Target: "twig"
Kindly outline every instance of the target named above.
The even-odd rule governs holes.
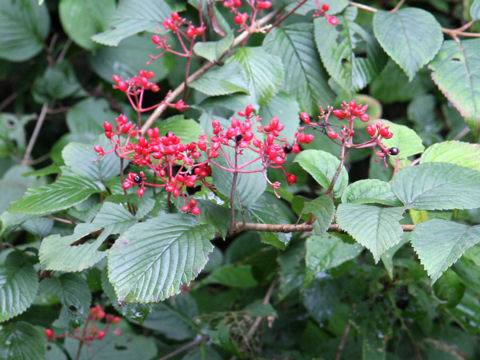
[[[468,127],[463,128],[454,138],[453,140],[460,140],[462,138],[470,132],[470,127],[466,126]]]
[[[141,129],[141,133],[145,134],[146,132],[161,115],[167,108],[167,103],[171,103],[179,96],[183,93],[185,86],[185,82],[183,82],[176,88],[165,98],[163,103],[155,109],[153,113],[149,117]],[[189,84],[197,79],[218,63],[218,62],[209,62],[205,64],[187,78]],[[239,45],[246,38],[250,35],[248,31],[244,31],[237,37],[235,39],[231,47],[227,50],[220,56],[218,60],[219,60],[231,51],[231,49]],[[264,25],[274,17],[279,12],[272,12],[267,15],[261,19],[257,21],[258,28]]]
[[[238,165],[239,151],[238,142],[235,147],[235,152],[234,167],[235,171],[233,174],[232,184],[230,198],[230,202],[231,214],[230,221],[231,219],[230,225],[229,234],[233,235],[235,231],[236,224],[235,223],[235,199],[236,185],[238,177]]]
[[[46,116],[48,108],[48,104],[44,103],[42,107],[41,112],[37,120],[37,122],[29,142],[23,159],[21,164],[26,164],[30,158],[31,154],[32,151],[40,131]]]
[[[390,13],[394,13],[395,12],[402,6],[405,1],[406,0],[400,0],[397,4],[390,12]]]
[[[340,343],[338,349],[335,360],[340,360],[344,349],[345,347],[348,336],[351,329],[351,325],[352,324],[348,323],[345,329]]]
[[[62,50],[59,55],[56,61],[56,63],[58,63],[62,61],[66,54],[68,50],[72,43],[72,41],[69,37],[68,39],[62,49]]]
[[[12,93],[0,103],[0,111],[1,111],[6,107],[12,102],[15,100],[18,95],[18,93],[16,92],[14,92]]]
[[[208,339],[209,337],[208,335],[204,335],[199,338],[194,340],[190,342],[170,353],[160,358],[159,360],[166,360],[171,358],[192,348],[200,344]]]
[[[333,192],[334,186],[344,166],[345,160],[348,155],[348,149],[346,149],[345,145],[345,141],[342,141],[342,149],[340,157],[340,162],[338,167],[334,175],[326,192],[327,195]],[[333,195],[332,198],[333,200]]]
[[[65,219],[59,217],[53,216],[45,216],[45,218],[47,218],[60,222],[71,225],[76,225],[77,223],[71,220]]]
[[[267,33],[277,26],[287,18],[290,16],[299,8],[304,4],[305,4],[307,0],[302,0],[291,10],[286,14],[278,18],[267,31]]]
[[[246,341],[250,341],[260,324],[264,317],[258,316],[260,317],[257,317],[252,325],[249,330],[246,336]],[[271,296],[272,296],[274,288],[275,288],[279,281],[279,277],[276,277],[272,282],[269,287],[265,296],[262,303],[265,304],[269,304]]]
[[[253,223],[249,223],[235,222],[235,233],[245,231],[254,231],[277,232],[289,233],[292,232],[305,232],[313,230],[313,225],[308,223],[296,224],[275,224]],[[329,226],[328,231],[335,232],[344,232],[339,226],[338,224],[333,224]],[[403,231],[409,232],[414,231],[415,225],[401,225]]]

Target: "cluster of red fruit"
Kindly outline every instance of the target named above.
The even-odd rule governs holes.
[[[89,346],[93,340],[102,340],[107,334],[113,324],[117,324],[121,321],[120,317],[109,314],[106,314],[102,306],[98,305],[97,306],[90,308],[89,316],[87,318],[83,329],[79,328],[76,328],[74,334],[65,333],[67,334],[56,335],[52,329],[45,329],[45,334],[48,340],[70,337],[78,340]],[[99,328],[94,324],[105,320],[105,327],[100,331]],[[112,332],[118,336],[122,333],[120,329],[114,329]]]
[[[316,0],[317,5],[317,9],[314,12],[313,18],[314,17],[325,17],[328,23],[329,24],[334,26],[338,25],[338,19],[334,16],[328,16],[326,13],[329,11],[330,7],[327,3],[321,4],[320,5],[319,0]]]
[[[117,125],[115,129],[109,122],[104,122],[105,136],[111,141],[112,149],[106,152],[101,146],[93,147],[100,157],[113,152],[119,157],[130,161],[135,165],[142,167],[148,167],[154,175],[154,179],[148,182],[144,172],[128,174],[122,185],[125,190],[138,185],[137,196],[144,196],[145,186],[163,188],[175,198],[183,197],[187,204],[182,207],[182,211],[189,211],[194,214],[200,213],[195,200],[188,199],[188,188],[203,186],[214,191],[214,187],[208,181],[212,173],[211,164],[231,173],[250,173],[259,172],[263,173],[268,182],[276,189],[281,185],[277,182],[273,183],[267,178],[266,168],[282,169],[289,184],[296,182],[295,175],[287,173],[283,167],[287,154],[300,152],[300,143],[307,143],[313,141],[313,134],[296,133],[296,143],[290,145],[285,138],[281,138],[280,134],[284,127],[277,117],[272,118],[268,125],[264,126],[258,125],[256,131],[252,127],[261,121],[260,117],[255,115],[252,106],[248,105],[244,110],[237,112],[238,116],[246,119],[242,122],[236,117],[232,118],[230,126],[225,130],[217,120],[212,120],[213,136],[202,135],[197,142],[182,143],[181,138],[170,132],[164,136],[160,136],[160,130],[156,128],[148,129],[146,136],[141,135],[136,125],[128,121],[126,115],[121,115],[116,119]],[[228,156],[224,147],[230,147],[235,149],[235,156],[239,158],[246,151],[253,151],[256,155],[253,159],[240,164]],[[256,169],[247,171],[246,167],[258,162],[262,164]],[[228,166],[221,165],[216,160],[220,155],[224,157]]]
[[[172,50],[170,45],[167,44],[167,36],[162,37],[156,34],[152,36],[152,40],[155,45],[157,45],[157,49],[162,50],[162,53],[155,56],[150,54],[150,61],[146,64],[148,64],[164,55],[166,53],[171,53],[183,57],[190,57],[193,55],[192,51],[195,40],[200,35],[204,34],[206,27],[203,23],[199,26],[195,27],[192,22],[188,22],[186,29],[185,28],[186,19],[181,17],[177,12],[172,12],[170,18],[168,18],[162,22],[163,27],[156,28],[160,31],[168,30],[171,31],[176,35],[183,52],[179,52]]]
[[[231,9],[231,12],[235,15],[233,19],[235,23],[241,26],[241,29],[245,29],[247,28],[246,24],[250,17],[251,20],[250,23],[252,24],[255,22],[258,11],[262,11],[271,8],[272,4],[271,1],[265,0],[246,0],[247,5],[252,9],[251,14],[244,12],[240,12],[239,8],[243,5],[242,0],[223,0],[223,7]]]

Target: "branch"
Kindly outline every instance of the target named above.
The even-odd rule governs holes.
[[[22,164],[26,164],[30,158],[31,154],[32,151],[40,131],[46,116],[48,108],[48,104],[44,103],[42,107],[41,112],[37,120],[37,122],[29,142],[23,159]]]
[[[171,358],[198,345],[207,340],[209,337],[208,335],[204,335],[192,341],[162,357],[158,360],[166,360]]]
[[[176,98],[182,94],[185,88],[185,82],[183,82],[166,97],[161,105],[157,107],[154,111],[149,117],[141,129],[141,133],[145,134],[146,132],[161,115],[167,108],[167,103],[172,103]],[[197,79],[217,64],[214,62],[208,62],[192,74],[187,78],[187,83],[191,83]],[[219,59],[220,59],[231,51],[231,49],[241,44],[250,34],[248,31],[244,31],[237,37],[235,39],[231,47],[221,55]],[[278,11],[275,11],[270,13],[261,19],[257,21],[258,29],[262,27],[276,15],[277,15]]]
[[[341,360],[341,358],[349,333],[351,329],[351,325],[352,324],[348,323],[345,329],[340,343],[338,349],[337,354],[335,359],[337,360]]]
[[[304,232],[313,231],[313,225],[308,223],[296,224],[273,224],[253,223],[249,223],[235,222],[235,233],[246,231],[253,231],[276,232],[281,232],[285,233],[296,232]],[[337,224],[333,224],[329,226],[328,231],[335,232],[345,232]],[[403,231],[410,232],[415,228],[415,225],[401,225]]]

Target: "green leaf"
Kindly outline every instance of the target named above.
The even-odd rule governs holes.
[[[145,34],[133,36],[124,40],[116,47],[102,47],[94,53],[90,53],[89,60],[92,69],[103,79],[108,82],[113,83],[112,75],[116,74],[125,79],[137,75],[140,69],[147,69],[154,72],[155,76],[150,80],[155,82],[164,79],[174,67],[175,62],[169,53],[152,62],[147,68],[146,63],[153,51],[151,38]],[[123,3],[141,3],[146,5],[152,2],[159,4],[165,3],[164,1],[144,0],[139,0],[132,1],[128,0]],[[129,17],[132,17],[130,13]]]
[[[422,154],[420,162],[422,163],[431,162],[442,162],[455,164],[480,171],[480,145],[457,141],[448,141],[435,144],[426,149],[424,153]]]
[[[445,306],[452,308],[456,307],[462,299],[466,289],[465,285],[462,281],[461,277],[455,273],[452,269],[448,269],[435,283],[433,287],[436,296],[440,299],[446,302]]]
[[[108,259],[109,278],[120,301],[145,303],[146,302],[157,302],[180,292],[183,284],[189,284],[198,274],[208,261],[208,255],[213,249],[210,239],[214,237],[214,228],[209,225],[197,224],[197,220],[192,216],[177,214],[167,214],[135,225],[121,235],[109,252]]]
[[[298,130],[300,109],[296,100],[288,94],[282,91],[275,96],[264,106],[260,110],[260,115],[262,119],[262,125],[266,126],[273,117],[278,117],[281,124],[283,124],[285,127],[280,134],[280,138],[286,138],[289,143],[294,143],[295,139],[295,134]]]
[[[470,8],[470,14],[473,20],[479,20],[480,18],[480,0],[474,0],[474,1]]]
[[[236,61],[232,61],[220,67],[215,67],[189,85],[190,86],[198,91],[210,96],[226,95],[238,92],[249,94],[248,84],[248,80],[243,66]]]
[[[397,206],[402,205],[392,190],[391,185],[387,182],[375,179],[366,179],[364,180],[356,181],[348,186],[343,193],[342,198],[342,203],[355,203],[364,204],[375,203],[390,206]]]
[[[310,174],[324,189],[328,189],[336,171],[341,161],[331,154],[321,150],[304,150],[296,157],[295,162],[298,162],[302,168]],[[333,189],[335,197],[340,197],[348,183],[348,174],[344,166],[341,170]]]
[[[90,346],[81,351],[78,360],[109,360],[113,359],[118,360],[150,360],[156,358],[157,352],[157,348],[153,340],[145,336],[138,336],[127,333],[117,335],[110,331],[101,341],[92,341]],[[71,359],[75,359],[79,345],[79,341],[68,336],[65,340],[64,347]]]
[[[205,134],[205,130],[195,120],[189,119],[184,119],[183,115],[176,115],[164,120],[159,123],[160,132],[161,136],[165,136],[169,132],[171,132],[182,139],[182,143],[186,144],[192,142],[198,142],[200,135]]]
[[[48,67],[42,75],[36,78],[32,88],[32,93],[36,102],[39,103],[43,103],[51,101],[54,99],[63,99],[72,96],[77,96],[84,95],[84,92],[76,76],[72,65],[68,61],[64,60],[62,62],[58,63],[53,67]]]
[[[109,26],[107,30],[91,37],[92,40],[101,44],[109,46],[118,46],[121,40],[143,31],[153,32],[157,32],[157,28],[166,18],[170,17],[171,9],[166,1],[146,0],[121,0],[118,5],[117,9],[111,17]]]
[[[75,0],[61,0],[58,8],[60,20],[63,28],[70,38],[78,45],[89,50],[93,50],[99,46],[90,39],[91,36],[106,29],[108,25],[108,20],[115,9],[115,0],[100,1],[92,0],[87,0],[79,2]]]
[[[334,99],[334,95],[327,83],[328,78],[323,68],[317,52],[314,40],[312,35],[313,27],[311,23],[300,23],[283,27],[275,27],[264,39],[263,46],[269,53],[280,57],[285,67],[285,75],[283,87],[286,92],[296,98],[302,109],[310,113],[316,112],[319,105],[326,106],[332,103]],[[302,8],[308,4],[304,4]]]
[[[34,178],[21,176],[25,173],[32,170],[32,168],[28,166],[24,165],[14,165],[7,170],[3,175],[3,177],[0,181],[0,192],[2,195],[0,198],[0,213],[1,213],[8,209],[11,202],[21,198],[29,186],[34,186],[37,182]]]
[[[236,198],[243,207],[247,207],[256,202],[258,198],[262,195],[266,188],[267,184],[262,172],[256,172],[254,173],[238,174],[235,192]],[[229,198],[232,187],[233,179],[233,174],[221,169],[216,166],[212,166],[212,176],[216,187],[221,193]],[[246,148],[239,157],[238,165],[246,163],[258,157],[258,154]],[[235,150],[230,147],[224,147],[224,151],[233,163],[235,158]],[[241,170],[256,170],[261,169],[261,164],[258,162],[247,166]],[[224,157],[216,158],[216,162],[225,167],[230,168]]]
[[[434,163],[424,163],[417,166],[406,168],[402,170],[393,178],[392,187],[393,191],[402,202],[407,209],[428,210],[469,209],[480,207],[480,172],[453,164],[432,162]]]
[[[62,156],[66,165],[70,166],[73,171],[74,172],[88,179],[104,182],[120,174],[120,160],[113,152],[104,156],[99,158],[97,153],[93,150],[93,145],[70,142],[62,151]],[[95,145],[103,145],[105,150],[108,151],[110,146],[110,142],[102,136],[100,141]],[[124,161],[124,166],[128,165],[128,161]]]
[[[371,251],[376,262],[378,262],[382,254],[387,250],[401,241],[401,236],[403,232],[399,222],[403,216],[403,207],[384,208],[370,205],[348,203],[346,204],[340,204],[336,212],[338,226],[348,232],[354,239]]]
[[[58,211],[69,208],[78,204],[85,200],[91,195],[102,190],[97,183],[89,179],[79,176],[70,176],[64,175],[59,180],[52,184],[37,188],[32,188],[28,189],[25,195],[22,199],[16,201],[11,204],[9,211],[31,214],[44,214]]]
[[[415,97],[409,104],[407,108],[407,118],[414,123],[417,133],[427,145],[444,140],[440,134],[444,125],[438,118],[435,112],[436,106],[436,97],[432,94],[424,94]],[[462,128],[465,127],[463,119],[462,120]]]
[[[378,120],[373,123],[380,123],[386,126],[389,126],[389,130],[394,134],[392,138],[388,139],[382,139],[382,142],[387,148],[396,147],[401,151],[396,157],[400,159],[406,159],[411,156],[421,153],[425,148],[422,143],[422,139],[417,135],[415,131],[404,125],[400,125],[386,120]]]
[[[156,310],[148,315],[145,319],[142,324],[143,327],[157,331],[161,333],[166,337],[173,340],[182,341],[194,338],[195,336],[196,325],[194,319],[198,314],[198,310],[197,303],[191,295],[183,293],[185,294],[170,298],[166,301],[160,303],[156,306]]]
[[[458,43],[455,40],[445,41],[436,57],[428,66],[432,71],[432,78],[442,92],[455,106],[464,117],[471,118],[466,120],[470,127],[476,132],[478,131],[480,114],[480,75],[474,70],[480,67],[480,39],[472,39],[468,40],[463,40]]]
[[[109,202],[105,202],[92,223],[88,223],[80,224],[76,226],[72,235],[62,236],[56,234],[43,239],[40,248],[39,255],[40,263],[43,269],[61,271],[81,271],[92,266],[106,256],[108,251],[100,251],[99,248],[109,235],[122,233],[128,229],[137,222],[136,218],[132,215],[120,205]],[[75,244],[79,239],[86,240],[93,239],[90,242],[86,241],[80,244]],[[98,234],[102,229],[102,233]]]
[[[427,91],[427,83],[428,79],[424,76],[424,72],[417,73],[417,75],[410,81],[403,71],[394,61],[390,59],[385,67],[380,74],[372,82],[370,86],[370,91],[372,96],[383,103],[389,103],[406,101],[410,100]]]
[[[233,43],[234,38],[233,33],[230,32],[223,38],[217,41],[196,42],[193,49],[195,54],[204,58],[211,62],[213,62],[217,60],[230,48]]]
[[[387,357],[386,347],[387,339],[385,336],[381,336],[378,331],[373,330],[372,327],[378,324],[372,321],[369,325],[365,324],[362,330],[362,360],[385,360]]]
[[[432,219],[416,225],[411,237],[411,242],[420,260],[430,277],[435,281],[452,265],[462,256],[465,251],[476,244],[480,241],[480,226],[470,226],[451,221],[436,219]]]
[[[408,7],[394,12],[380,11],[376,12],[373,19],[373,27],[375,35],[382,47],[386,52],[405,72],[411,81],[416,72],[430,61],[440,49],[443,41],[443,36],[440,24],[436,20],[432,14],[424,10],[412,7]]]
[[[260,106],[264,105],[279,91],[283,81],[284,75],[284,70],[281,59],[278,57],[268,53],[262,47],[245,47],[239,49],[230,61],[236,61],[243,65],[249,80],[249,88],[250,92],[256,99]]]
[[[313,225],[314,227],[313,234],[322,236],[328,229],[333,220],[335,211],[335,207],[331,198],[327,195],[323,195],[315,199],[306,203],[303,210],[306,213],[310,213],[314,215],[316,219]]]
[[[75,328],[83,324],[84,320],[88,317],[92,298],[91,297],[91,293],[86,281],[78,275],[72,274],[64,274],[57,277],[52,277],[45,279],[41,282],[41,292],[58,296],[61,303],[63,305],[60,314],[60,318],[56,321],[55,326],[60,327],[67,328],[71,327]]]
[[[255,202],[247,207],[246,216],[248,221],[260,223],[266,223],[283,224],[292,222],[294,220],[291,215],[290,209],[285,204],[270,193],[263,193]],[[284,250],[291,240],[291,234],[287,233],[283,233],[261,232],[260,234],[262,241]]]
[[[43,40],[47,37],[50,27],[50,18],[46,5],[39,6],[35,0],[19,0],[15,1],[7,0],[0,0],[0,35],[0,58],[6,59],[10,61],[23,61],[29,59],[39,53],[43,47]]]
[[[318,274],[330,269],[338,266],[345,262],[354,258],[360,254],[363,249],[362,245],[344,243],[341,239],[333,235],[327,233],[321,236],[312,236],[307,239],[306,244],[306,252],[305,259],[307,270],[307,274],[310,278],[314,278]]]
[[[0,358],[11,360],[45,360],[46,337],[41,328],[34,326],[29,323],[21,321],[2,326],[0,333]]]
[[[26,261],[24,257],[18,253],[11,253],[3,264],[0,265],[0,323],[8,320],[17,315],[22,313],[28,309],[35,299],[39,285],[37,273],[32,265]]]
[[[239,288],[248,288],[256,286],[258,284],[257,280],[253,276],[252,271],[252,267],[249,265],[240,265],[236,266],[232,265],[225,265],[215,269],[204,279],[201,282],[202,285],[215,284],[219,284],[230,287]]]
[[[374,38],[364,29],[358,24],[354,22],[357,14],[357,9],[353,7],[349,7],[343,14],[338,16],[339,25],[333,26],[327,23],[324,18],[318,18],[314,20],[314,29],[315,41],[322,61],[327,71],[338,84],[348,92],[354,92],[364,88],[383,68],[385,64],[386,58]]]
[[[113,121],[117,115],[111,111],[107,101],[103,99],[88,98],[77,103],[68,110],[66,118],[66,122],[70,132],[79,135],[86,135],[85,141],[92,142],[100,134],[104,132],[103,123],[106,122],[112,122],[113,126]]]

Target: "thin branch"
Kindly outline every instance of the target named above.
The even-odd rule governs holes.
[[[203,336],[190,342],[170,353],[160,358],[159,360],[166,360],[171,358],[188,350],[202,343],[208,339],[209,338],[208,334]]]
[[[246,341],[248,342],[253,336],[257,330],[257,329],[264,318],[265,317],[258,316],[260,317],[257,317],[252,325],[249,330],[246,336]],[[280,278],[276,277],[272,282],[269,287],[265,296],[262,303],[265,304],[269,304],[274,289],[278,283]]]
[[[183,93],[185,86],[185,82],[183,82],[166,97],[161,105],[157,107],[154,111],[149,117],[141,129],[141,133],[145,134],[146,132],[161,115],[167,108],[167,103],[171,103],[178,97]],[[187,79],[188,83],[191,83],[197,79],[218,63],[212,62],[208,62],[201,67],[191,75]],[[242,41],[250,35],[248,31],[244,31],[237,37],[235,39],[231,47],[220,56],[219,60],[231,51],[231,49],[237,46],[242,43]],[[267,15],[261,19],[257,21],[257,26],[260,28],[273,18],[279,12],[272,12]]]
[[[12,93],[0,103],[0,111],[1,111],[17,98],[18,94],[17,92],[14,92]]]
[[[455,136],[453,140],[459,140],[461,139],[469,133],[471,129],[468,126],[464,128]]]
[[[235,171],[233,174],[232,184],[230,197],[231,219],[229,233],[233,235],[235,231],[235,199],[236,185],[238,177],[238,166],[239,150],[238,143],[235,147],[235,152],[234,167]]]
[[[351,325],[352,324],[348,323],[345,329],[340,343],[338,349],[335,360],[341,360],[341,358],[343,351],[345,347],[348,336],[351,329]]]
[[[277,26],[287,18],[290,16],[299,8],[304,4],[305,4],[307,0],[302,0],[291,10],[286,14],[280,17],[274,22],[269,30],[266,31],[268,32],[272,29]]]
[[[45,216],[45,218],[47,218],[60,222],[71,225],[77,225],[77,223],[71,220],[65,219],[59,217],[53,216]]]
[[[235,233],[239,232],[248,231],[280,232],[284,233],[297,232],[304,232],[313,231],[313,225],[308,223],[294,224],[275,224],[253,223],[249,223],[235,222]],[[337,232],[344,232],[339,226],[338,224],[333,224],[329,226],[328,231]],[[415,225],[401,225],[403,231],[410,232],[415,228]]]
[[[41,112],[37,120],[37,122],[29,142],[23,159],[22,164],[26,164],[30,158],[33,148],[37,139],[42,126],[46,116],[48,108],[48,104],[44,103],[42,107]]]
[[[390,13],[394,13],[395,12],[402,6],[405,1],[406,0],[400,0],[397,4],[390,12]]]

